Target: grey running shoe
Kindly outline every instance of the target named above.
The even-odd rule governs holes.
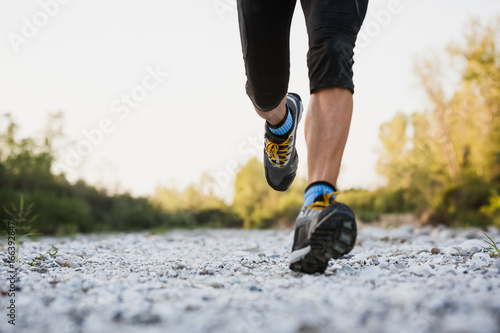
[[[331,258],[337,259],[348,253],[353,249],[356,240],[357,230],[354,214],[350,208],[346,205],[335,201],[332,196],[337,193],[327,194],[326,193],[317,197],[314,203],[304,208],[300,213],[296,221],[296,227],[295,231],[294,242],[289,260],[289,266],[291,270],[310,274],[317,273],[324,273]]]
[[[271,132],[266,123],[265,128],[265,138],[264,163],[266,179],[269,185],[274,189],[278,191],[286,191],[292,183],[296,175],[298,164],[298,155],[295,147],[297,127],[302,115],[303,108],[301,100],[297,94],[289,93],[287,97],[287,105],[290,110],[293,120],[292,128],[286,133],[282,135],[277,135]]]

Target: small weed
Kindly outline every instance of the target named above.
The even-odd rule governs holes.
[[[39,216],[31,216],[33,205],[32,203],[25,209],[23,195],[21,195],[19,204],[18,208],[14,203],[11,203],[11,207],[10,209],[3,207],[4,211],[7,213],[10,218],[4,221],[6,225],[9,225],[9,222],[13,222],[15,227],[16,233],[23,235],[18,239],[16,241],[16,253],[15,257],[18,263],[19,261],[18,255],[20,245],[25,237],[37,235],[39,234],[32,232],[32,222]]]
[[[482,247],[485,249],[490,253],[490,256],[495,257],[500,257],[500,249],[496,243],[490,236],[485,233],[483,234],[490,240],[482,240],[489,245],[491,246],[489,247]]]
[[[50,249],[45,253],[47,254],[52,258],[56,256],[58,252],[58,248],[56,248],[52,243],[51,245],[51,249]]]
[[[42,262],[48,260],[47,254],[51,258],[55,257],[58,252],[58,248],[57,248],[52,244],[51,243],[51,248],[43,254],[40,253],[37,257],[33,258],[31,261],[24,261],[23,264],[26,264],[30,266],[41,266]]]
[[[25,208],[23,196],[21,194],[18,208],[13,202],[10,209],[3,207],[3,208],[10,218],[4,222],[9,225],[9,221],[14,223],[16,233],[23,235],[16,241],[16,253],[15,257],[17,262],[19,263],[19,248],[22,241],[25,237],[38,235],[39,233],[32,232],[32,225],[34,221],[38,216],[38,215],[31,216],[32,212],[33,204],[31,204]],[[54,258],[58,252],[58,248],[51,244],[51,248],[43,254],[41,253],[30,261],[25,261],[22,263],[32,266],[40,266],[42,262],[48,260],[48,257]]]
[[[11,207],[10,209],[3,207],[4,211],[8,214],[10,218],[4,221],[6,224],[10,221],[15,223],[16,232],[22,235],[18,243],[22,241],[22,239],[29,236],[37,235],[39,234],[32,231],[32,224],[39,215],[31,216],[33,205],[34,204],[30,204],[26,209],[24,206],[24,199],[21,194],[18,208],[14,203],[11,203]]]

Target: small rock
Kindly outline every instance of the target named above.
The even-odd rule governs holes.
[[[433,248],[430,250],[431,254],[433,254],[435,255],[441,253],[441,250],[438,248]]]
[[[313,326],[309,324],[301,324],[297,331],[299,333],[318,333],[322,332],[322,330],[315,326]]]
[[[65,260],[57,259],[55,261],[58,265],[62,267],[73,268],[78,268],[79,266],[75,263],[72,261],[68,259]]]
[[[485,244],[484,241],[482,241],[478,239],[470,239],[458,245],[458,247],[469,251],[469,253],[471,249],[475,247],[478,248],[480,248]]]
[[[113,314],[112,321],[116,323],[119,323],[123,322],[123,315],[121,311],[117,311],[114,315]]]
[[[485,253],[482,253],[480,252],[473,255],[474,260],[475,259],[478,259],[484,262],[488,262],[490,259],[490,258],[489,254]]]
[[[161,322],[161,318],[159,315],[149,312],[142,312],[135,315],[131,318],[131,322],[134,324],[153,324]]]
[[[196,311],[200,309],[200,306],[198,305],[193,305],[189,304],[191,305],[186,306],[185,311],[189,312]]]
[[[471,256],[481,251],[478,247],[474,246],[473,247],[469,249],[469,253]]]
[[[40,273],[44,273],[48,272],[48,269],[44,267],[41,267],[33,266],[29,269],[32,271],[34,271]]]
[[[262,289],[258,287],[254,286],[252,286],[248,289],[251,291],[255,291],[262,292]]]
[[[500,258],[499,258],[497,259],[496,259],[492,266],[498,269],[500,274]]]
[[[42,298],[42,300],[44,304],[44,305],[49,306],[55,299],[55,297],[54,296],[50,296],[44,295]]]
[[[448,247],[442,252],[445,254],[455,256],[459,255],[459,250],[458,252],[457,248],[453,247]]]
[[[214,275],[214,272],[206,269],[201,272],[200,271],[200,275]]]
[[[456,247],[456,249],[461,256],[465,256],[469,255],[469,254],[468,250],[460,247]]]
[[[342,268],[342,272],[343,272],[348,275],[355,275],[356,273],[356,272],[351,266],[347,265],[343,265]]]

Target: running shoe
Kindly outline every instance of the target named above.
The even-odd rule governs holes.
[[[301,99],[298,94],[288,93],[286,103],[292,116],[293,124],[290,130],[286,133],[282,135],[277,135],[271,132],[266,123],[265,126],[265,137],[264,160],[265,173],[267,182],[274,190],[281,191],[286,191],[292,183],[296,175],[298,164],[298,155],[295,146],[296,131],[302,115],[303,109]]]
[[[345,255],[351,251],[355,244],[357,232],[355,217],[353,212],[347,205],[335,201],[334,197],[338,192],[326,194],[326,192],[317,197],[313,203],[303,208],[297,218],[292,252],[289,259],[289,266],[291,270],[310,274],[317,273],[324,273],[331,258],[337,259]]]

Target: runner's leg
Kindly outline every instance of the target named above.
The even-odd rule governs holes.
[[[272,125],[276,125],[286,116],[286,96],[288,88],[290,63],[289,46],[290,26],[296,2],[295,0],[237,0],[241,40],[247,78],[246,90],[258,114]]]
[[[353,105],[352,95],[354,88],[352,78],[353,52],[355,41],[366,12],[368,0],[342,0],[332,1],[310,0],[302,0],[301,2],[305,16],[309,39],[308,63],[309,71],[311,98],[305,122],[305,134],[308,153],[308,173],[309,183],[324,181],[336,186],[342,158],[349,131]]]

